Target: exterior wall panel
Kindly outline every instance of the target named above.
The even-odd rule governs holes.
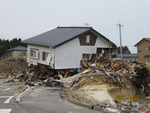
[[[76,38],[58,47],[54,49],[46,47],[32,45],[28,45],[27,50],[27,61],[30,65],[31,64],[37,65],[38,63],[50,66],[50,64],[49,63],[53,64],[54,68],[57,69],[67,69],[76,68],[80,68],[80,62],[82,58],[82,54],[84,53],[91,54],[96,54],[97,50],[97,48],[109,48],[109,44],[106,41],[99,37],[97,37],[96,41],[94,46],[88,45],[82,46],[81,47],[79,38]],[[48,60],[44,61],[42,59],[42,52],[48,52],[53,57],[53,61],[50,62]],[[38,52],[38,59],[31,58],[30,55],[30,49],[36,49]],[[48,58],[50,58],[49,56]]]
[[[109,48],[109,47],[108,43],[99,37],[98,37],[96,42],[95,45],[96,46],[87,46],[89,45],[84,46],[80,46],[80,43],[79,38],[77,38],[57,48],[56,47],[55,56],[55,69],[65,69],[76,68],[80,68],[80,62],[82,58],[82,55],[83,53],[96,54],[97,48]]]
[[[55,50],[51,48],[38,46],[32,45],[28,45],[27,50],[27,61],[30,65],[31,64],[37,65],[38,63],[46,65],[51,65],[49,63],[53,64],[54,66],[54,62],[49,62],[49,58],[50,58],[49,56],[48,59],[45,61],[42,60],[42,52],[46,52],[50,54],[53,58],[54,60]],[[38,52],[38,59],[31,58],[30,55],[30,49],[36,49]]]
[[[147,47],[150,47],[150,42],[148,43],[144,43],[146,42],[142,43],[137,46],[138,58],[139,61],[145,61],[145,57],[143,56],[147,55],[150,55],[150,50],[147,50]]]
[[[21,60],[26,60],[27,56],[26,55],[27,51],[17,51],[13,50],[15,51],[10,51],[6,53],[2,56],[2,59],[5,59],[10,60],[10,59],[14,60],[18,60],[23,59]]]

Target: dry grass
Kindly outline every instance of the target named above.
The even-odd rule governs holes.
[[[27,67],[27,63],[26,62],[12,61],[0,61],[0,73],[10,73],[14,70],[19,71],[24,71]]]

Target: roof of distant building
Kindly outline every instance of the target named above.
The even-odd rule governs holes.
[[[143,40],[150,41],[150,38],[143,38],[143,39],[138,42],[138,43],[133,46],[135,46],[139,45]]]
[[[26,47],[22,46],[16,46],[16,47],[6,50],[9,51],[26,51],[28,49]]]

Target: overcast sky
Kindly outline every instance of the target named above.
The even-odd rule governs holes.
[[[58,26],[85,26],[85,23],[87,23],[91,26],[97,31],[105,36],[115,43],[118,47],[120,43],[119,36],[119,29],[116,24],[120,23],[125,26],[122,29],[122,46],[128,46],[132,53],[136,53],[137,51],[134,45],[143,38],[150,38],[150,0],[0,0],[0,38],[5,39],[21,38],[23,40],[42,33],[57,27]]]

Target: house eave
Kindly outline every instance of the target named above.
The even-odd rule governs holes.
[[[138,46],[143,40],[145,40],[150,42],[150,41],[145,38],[143,38],[143,39],[139,41],[139,42],[134,45],[134,47]]]
[[[24,43],[25,43],[29,45],[33,45],[38,46],[50,48],[55,48],[52,46],[41,44],[31,43],[25,42],[21,42]]]
[[[40,46],[52,48],[56,48],[70,41],[83,35],[89,32],[91,32],[95,34],[103,39],[108,43],[110,44],[110,42],[113,43],[111,41],[101,34],[95,30],[91,27],[89,27],[90,29],[86,31],[71,38],[58,44],[57,45],[53,44],[50,45],[45,43],[41,43],[41,44],[35,41],[36,42],[30,42],[25,40],[21,42],[24,43],[32,45]],[[115,45],[114,42],[113,44]]]

